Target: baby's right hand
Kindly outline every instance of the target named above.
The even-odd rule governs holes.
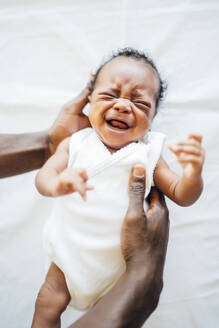
[[[92,190],[93,188],[92,186],[87,184],[88,177],[86,171],[83,169],[71,169],[67,168],[59,174],[55,180],[55,185],[53,191],[52,196],[57,196],[66,195],[75,192],[79,192],[81,196],[85,201],[86,199],[86,191],[88,190]]]

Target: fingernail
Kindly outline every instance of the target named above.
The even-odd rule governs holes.
[[[144,176],[144,171],[145,171],[143,167],[139,165],[140,166],[135,166],[133,172],[133,176],[140,178],[143,178]]]

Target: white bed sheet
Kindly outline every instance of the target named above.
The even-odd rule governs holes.
[[[113,0],[64,0],[12,1],[0,0],[0,133],[16,133],[42,130],[48,128],[55,118],[61,106],[80,90],[87,80],[90,71],[100,63],[102,57],[115,48],[129,45],[149,51],[169,84],[168,94],[154,123],[154,129],[166,133],[169,140],[185,138],[190,132],[201,132],[204,136],[204,146],[206,150],[206,161],[203,174],[205,185],[203,194],[196,204],[188,208],[181,208],[169,201],[171,229],[164,278],[164,287],[158,308],[144,326],[154,328],[217,328],[219,323],[219,217],[218,213],[219,179],[219,109],[218,75],[219,69],[219,2],[215,0],[169,0],[163,1],[125,0],[121,1]],[[51,200],[41,197],[36,191],[34,185],[35,172],[0,180],[0,326],[6,328],[28,328],[32,318],[35,298],[45,275],[45,258],[42,250],[41,237],[43,225],[51,207]],[[63,327],[67,327],[80,314],[69,308],[63,317]],[[171,154],[166,149],[165,156],[173,169],[180,173],[180,168]]]

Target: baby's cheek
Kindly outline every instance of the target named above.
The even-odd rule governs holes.
[[[141,136],[143,136],[149,131],[151,124],[150,120],[146,119],[148,120],[146,120],[143,122],[142,123],[141,132]]]
[[[141,126],[140,126],[142,130],[147,130],[149,127],[150,129],[151,121],[147,114],[144,114],[144,116],[142,116],[141,121]]]
[[[139,124],[136,128],[134,133],[135,135],[135,139],[138,140],[142,138],[147,132],[150,128],[150,122],[148,121],[143,121],[145,122],[141,122],[141,124]]]

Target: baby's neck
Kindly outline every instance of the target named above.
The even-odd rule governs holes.
[[[114,153],[123,148],[127,146],[127,145],[123,147],[119,148],[114,148],[110,147],[105,144],[106,147],[110,153]],[[138,142],[137,140],[136,143]]]
[[[114,153],[119,150],[119,149],[112,148],[105,145],[110,153]],[[121,149],[121,148],[120,148]]]

